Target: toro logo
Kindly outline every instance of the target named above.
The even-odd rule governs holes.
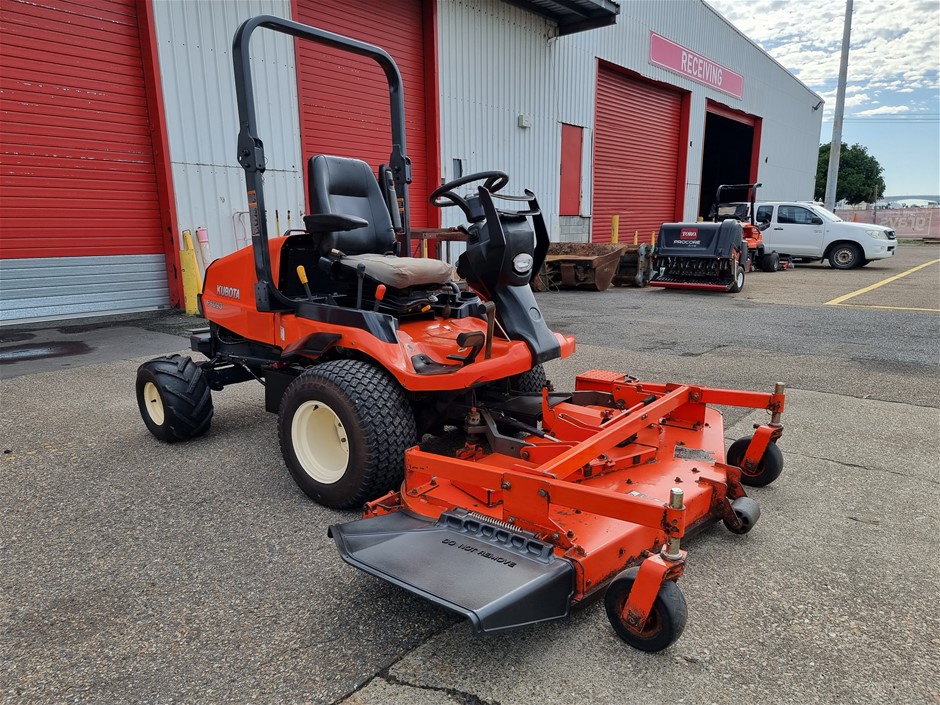
[[[236,299],[240,299],[240,291],[238,288],[227,286],[221,285],[217,285],[216,291],[219,296]]]
[[[698,239],[697,229],[684,229],[680,231],[680,240],[694,240]]]

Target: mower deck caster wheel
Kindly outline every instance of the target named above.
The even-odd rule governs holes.
[[[740,527],[734,527],[729,525],[727,521],[724,522],[729,531],[736,534],[746,534],[751,530],[760,518],[760,507],[757,501],[749,497],[741,497],[732,501],[731,506],[737,517],[740,522]]]
[[[649,652],[661,651],[675,642],[681,635],[686,625],[688,613],[686,601],[679,587],[672,581],[663,581],[644,628],[639,631],[627,623],[624,608],[640,568],[634,567],[622,572],[613,579],[606,591],[604,600],[608,618],[618,636],[624,641],[635,648]]]
[[[782,453],[775,443],[770,442],[756,468],[750,472],[742,468],[741,483],[745,485],[758,487],[768,485],[778,478],[782,472],[783,466],[783,457]],[[740,467],[748,447],[751,441],[751,437],[745,437],[735,441],[729,449],[726,458],[728,464]]]
[[[148,361],[138,368],[136,383],[136,394],[140,413],[149,431],[159,440],[170,443],[189,439],[205,433],[209,428],[214,411],[209,387],[202,369],[188,356],[172,355]]]

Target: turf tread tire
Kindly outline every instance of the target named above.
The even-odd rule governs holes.
[[[185,440],[202,435],[209,429],[214,412],[210,389],[202,369],[190,357],[177,354],[151,360],[139,366],[136,381],[136,391],[140,413],[150,432],[161,441],[171,443]],[[165,419],[162,424],[157,424],[147,410],[143,392],[148,381],[156,386],[162,400]]]
[[[366,502],[400,486],[404,475],[404,452],[417,443],[414,413],[402,388],[388,373],[375,365],[361,360],[334,360],[317,365],[298,376],[288,387],[281,402],[278,421],[278,432],[281,451],[291,475],[306,495],[323,506],[339,509],[359,508]],[[349,460],[344,476],[334,484],[319,483],[304,471],[292,447],[291,426],[294,413],[302,402],[318,399],[329,405],[339,416],[349,436]]]
[[[541,393],[543,388],[551,385],[548,381],[544,368],[541,364],[538,364],[526,372],[511,378],[510,387],[512,391],[531,394]]]

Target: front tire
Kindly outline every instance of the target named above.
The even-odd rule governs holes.
[[[622,572],[613,579],[606,592],[604,600],[608,618],[618,636],[633,647],[648,652],[655,652],[663,650],[675,642],[681,635],[686,625],[688,612],[685,599],[675,582],[667,581],[662,583],[643,631],[637,631],[625,622],[624,608],[639,571],[639,567],[633,567]]]
[[[139,367],[136,380],[136,393],[140,414],[149,431],[159,440],[170,443],[186,440],[204,434],[209,428],[214,411],[209,387],[202,369],[189,356],[173,355],[148,361]]]
[[[743,290],[745,281],[745,270],[743,266],[738,266],[735,278],[731,285],[729,286],[728,291],[731,293],[737,293]]]
[[[864,259],[861,249],[856,245],[852,243],[843,243],[834,247],[829,253],[828,258],[831,267],[835,269],[845,270],[860,267]]]
[[[512,391],[531,394],[541,394],[543,388],[550,385],[542,364],[538,364],[526,372],[515,376],[510,379],[510,388]]]
[[[403,480],[405,450],[417,443],[414,415],[403,389],[388,373],[372,364],[357,360],[335,360],[318,365],[301,374],[288,386],[281,402],[278,421],[279,440],[284,460],[294,480],[306,495],[323,506],[340,509],[357,508],[365,502],[399,486]]]

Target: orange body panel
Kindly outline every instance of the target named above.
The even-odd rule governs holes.
[[[511,341],[496,337],[493,341],[492,357],[486,360],[482,352],[474,362],[448,374],[422,375],[417,373],[411,361],[414,355],[424,355],[435,362],[454,365],[447,355],[467,353],[455,341],[461,332],[486,332],[486,322],[478,318],[405,320],[398,327],[398,344],[383,342],[365,330],[341,325],[332,325],[299,317],[293,312],[258,312],[255,302],[255,278],[252,249],[248,247],[215,261],[207,271],[202,297],[203,314],[209,320],[247,339],[282,349],[312,333],[334,333],[341,336],[336,346],[358,351],[375,360],[392,374],[409,392],[466,389],[483,382],[493,381],[526,372],[534,365],[528,346],[523,341]],[[274,281],[278,281],[281,249],[288,238],[275,238],[269,241]],[[575,351],[575,338],[555,333],[561,347],[561,356],[566,357]],[[318,276],[312,266],[308,271],[308,276]]]

